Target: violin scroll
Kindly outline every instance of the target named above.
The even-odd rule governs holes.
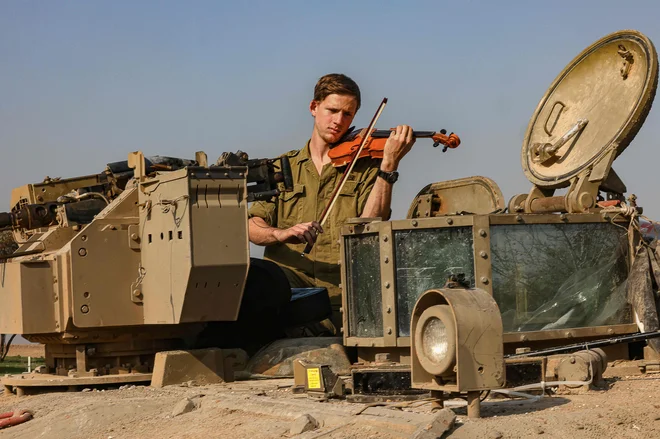
[[[438,147],[441,143],[443,146],[442,152],[446,152],[448,148],[454,149],[460,145],[460,139],[455,133],[450,133],[449,136],[446,135],[447,131],[443,129],[439,132],[435,133],[431,137],[434,142],[432,147]]]

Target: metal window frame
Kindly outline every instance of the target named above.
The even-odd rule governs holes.
[[[343,338],[345,346],[364,347],[410,347],[410,337],[398,337],[396,268],[394,231],[406,230],[463,227],[472,227],[473,237],[475,285],[493,295],[490,238],[492,225],[555,224],[566,223],[570,224],[611,223],[625,227],[627,223],[624,218],[604,213],[585,213],[581,214],[514,214],[460,215],[387,221],[374,221],[357,224],[347,224],[341,228],[340,250],[342,267],[346,267],[346,241],[350,236],[364,234],[378,234],[380,246],[381,289],[383,320],[383,337],[356,337],[349,334],[349,317],[347,312],[343,312]],[[532,341],[542,341],[571,338],[583,338],[634,333],[638,331],[637,325],[632,322],[628,324],[520,332],[505,332],[503,339],[504,343],[516,343]],[[348,289],[350,284],[346,278],[346,270],[341,269],[342,311],[348,310]],[[629,262],[632,262],[632,253],[629,251]]]

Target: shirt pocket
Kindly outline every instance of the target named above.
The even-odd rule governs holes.
[[[331,232],[332,246],[338,248],[339,246],[337,242],[340,237],[340,232],[341,228],[349,218],[359,217],[358,208],[358,199],[360,183],[355,181],[347,181],[340,192],[338,198],[334,207],[335,211],[329,219],[332,223],[330,228]]]
[[[285,192],[281,192],[279,196],[279,219],[278,224],[279,228],[289,228],[301,222],[305,193],[305,187],[301,184],[295,184],[292,191]]]

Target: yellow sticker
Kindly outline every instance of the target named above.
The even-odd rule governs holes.
[[[307,368],[307,387],[310,389],[321,389],[320,368]]]

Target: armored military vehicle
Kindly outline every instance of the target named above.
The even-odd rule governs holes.
[[[521,162],[532,189],[505,202],[497,183],[483,176],[428,184],[412,202],[406,219],[389,221],[354,219],[342,229],[343,345],[357,353],[349,386],[354,397],[375,398],[396,394],[413,397],[430,392],[440,402],[445,394],[467,394],[472,414],[477,416],[480,392],[503,387],[514,378],[512,365],[524,363],[539,368],[539,380],[556,372],[565,377],[588,371],[592,376],[605,357],[583,355],[553,369],[543,354],[524,361],[514,357],[540,348],[659,330],[654,296],[659,274],[656,251],[638,232],[641,209],[611,165],[632,141],[651,108],[658,81],[657,52],[649,39],[637,31],[622,31],[604,37],[583,51],[560,73],[541,100],[530,121],[522,147]],[[34,386],[141,381],[150,375],[156,352],[186,347],[185,339],[199,333],[206,322],[233,321],[238,317],[248,269],[247,202],[268,198],[290,187],[285,160],[277,168],[272,160],[249,160],[241,154],[225,154],[212,166],[201,152],[194,160],[147,158],[135,152],[125,162],[111,163],[103,173],[69,179],[49,179],[13,190],[10,212],[0,215],[0,227],[12,229],[20,248],[0,265],[0,333],[23,334],[28,340],[46,344],[46,373],[25,377],[5,377],[2,381],[8,391]],[[344,391],[327,367],[302,367],[301,387],[327,395]]]

